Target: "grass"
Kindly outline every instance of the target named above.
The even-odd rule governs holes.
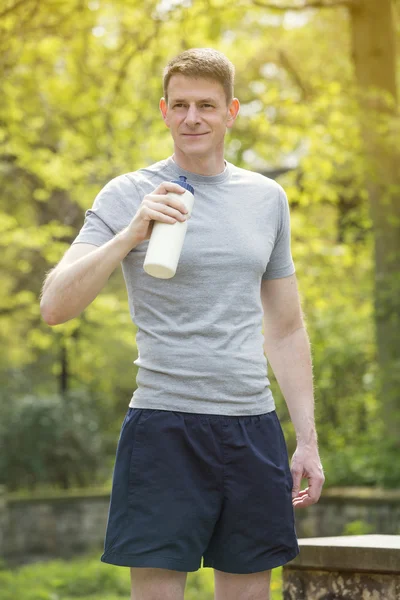
[[[37,563],[14,569],[8,569],[3,566],[0,570],[0,600],[130,600],[130,586],[129,569],[101,563],[99,559],[100,554],[96,552],[81,558],[72,560],[55,560],[44,563]],[[213,570],[209,568],[201,569],[196,572],[188,573],[187,583],[185,593],[185,600],[213,600]],[[271,600],[282,600],[281,583],[281,569],[273,569],[271,588]]]

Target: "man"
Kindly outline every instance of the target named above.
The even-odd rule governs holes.
[[[216,600],[265,600],[268,594],[271,569],[292,560],[298,552],[292,509],[318,501],[324,479],[318,452],[314,420],[312,370],[309,344],[302,316],[290,246],[290,222],[288,202],[283,189],[272,180],[224,161],[225,130],[232,127],[239,111],[239,100],[233,97],[234,67],[224,55],[212,49],[191,49],[171,60],[164,72],[164,94],[159,107],[175,144],[173,156],[137,171],[116,177],[101,190],[72,246],[45,281],[41,303],[42,316],[52,326],[77,316],[93,301],[121,261],[133,320],[137,324],[138,365],[137,385],[123,423],[117,451],[103,562],[130,567],[133,600],[183,600],[187,573],[202,566],[214,567]],[[172,224],[187,219],[185,204],[167,192],[185,192],[175,181],[182,174],[195,189],[195,202],[175,277],[167,280],[150,277],[142,268],[154,221]],[[298,439],[290,470],[285,443],[269,385],[265,353],[273,369],[288,406]],[[308,478],[308,488],[300,492],[301,476]]]

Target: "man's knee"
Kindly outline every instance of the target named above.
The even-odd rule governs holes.
[[[184,600],[184,592],[186,584],[187,573],[167,569],[142,567],[138,568],[130,568],[131,578],[131,600]]]
[[[233,574],[220,571],[214,569],[215,593],[215,600],[269,600],[270,596],[269,594],[270,586],[271,570],[249,574]]]

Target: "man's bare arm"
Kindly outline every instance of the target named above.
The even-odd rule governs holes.
[[[262,281],[261,296],[264,312],[264,349],[286,402],[290,402],[288,407],[296,433],[297,440],[305,443],[316,438],[316,432],[314,418],[313,382],[310,346],[302,314],[297,287],[296,275],[284,278]],[[306,401],[306,407],[299,407],[299,403],[302,399]],[[292,376],[294,368],[297,376]],[[293,353],[294,360],[290,360]]]
[[[106,284],[110,276],[121,261],[132,248],[132,243],[122,232],[100,247],[89,244],[76,244],[71,246],[55,269],[51,271],[45,280],[41,294],[40,308],[42,316],[46,323],[52,326],[63,323],[80,315],[85,308],[93,301]]]
[[[40,308],[43,319],[50,325],[58,325],[76,317],[93,301],[105,285],[111,274],[129,252],[142,241],[150,238],[153,220],[172,224],[178,221],[185,221],[187,210],[184,203],[173,196],[169,196],[168,192],[183,194],[186,190],[174,182],[163,182],[151,193],[145,196],[130,224],[112,239],[100,247],[89,244],[75,244],[70,247],[56,268],[49,272],[44,283],[41,294]]]
[[[265,352],[284,397],[296,432],[297,448],[292,460],[291,468],[293,477],[293,506],[306,506],[315,502],[319,499],[324,479],[321,463],[319,457],[314,416],[314,405],[312,367],[310,345],[302,314],[297,286],[296,275],[285,278],[263,281],[261,287],[261,296],[264,313],[264,330]],[[310,483],[308,489],[300,492],[301,477],[306,477]]]

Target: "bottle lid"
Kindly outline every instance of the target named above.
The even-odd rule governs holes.
[[[175,180],[171,182],[174,183],[178,184],[189,191],[194,195],[194,188],[187,182],[187,178],[184,176],[179,176],[179,180]]]

